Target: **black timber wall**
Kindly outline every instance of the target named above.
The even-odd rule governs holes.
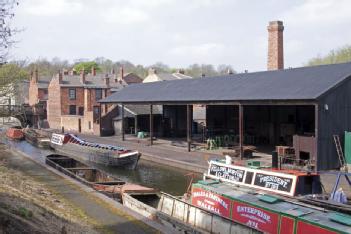
[[[337,168],[340,166],[333,137],[334,134],[340,135],[341,145],[344,151],[344,131],[351,131],[351,80],[349,78],[344,81],[318,99],[318,149],[317,170],[325,170]],[[328,106],[328,110],[326,110],[326,105]]]

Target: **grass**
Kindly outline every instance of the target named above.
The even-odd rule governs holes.
[[[33,213],[32,211],[27,209],[24,207],[20,207],[18,210],[19,215],[24,218],[28,219],[32,217],[33,217]]]

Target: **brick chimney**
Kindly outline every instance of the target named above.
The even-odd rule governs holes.
[[[95,66],[92,66],[91,70],[91,74],[92,76],[96,76],[96,70]]]
[[[177,73],[182,74],[184,75],[185,73],[184,69],[179,69],[178,68]]]
[[[149,68],[148,73],[150,75],[152,75],[157,74],[157,70],[154,68]]]
[[[38,83],[39,77],[38,73],[38,69],[36,68],[34,72],[34,74],[32,78],[34,82],[34,83]]]
[[[83,84],[85,84],[86,79],[85,74],[84,68],[83,70],[82,68],[80,75],[80,82]]]
[[[267,27],[269,36],[268,39],[268,55],[267,68],[268,70],[272,70],[283,69],[284,67],[283,46],[283,32],[284,28],[283,23],[282,21],[271,21],[270,23],[269,21],[269,26]]]
[[[61,84],[63,79],[63,75],[61,71],[59,69],[57,76],[58,79],[60,84]]]
[[[108,75],[109,74],[106,74],[104,80],[105,78],[105,85],[108,87],[110,84],[110,79]]]
[[[124,72],[123,65],[119,70],[119,79],[123,80],[124,76]]]

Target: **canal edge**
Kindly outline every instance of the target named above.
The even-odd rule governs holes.
[[[17,148],[6,144],[8,148],[11,152],[16,153],[28,159],[50,171],[59,176],[67,180],[79,188],[93,196],[100,199],[107,204],[113,206],[109,208],[114,208],[123,212],[126,214],[125,218],[134,218],[136,222],[137,220],[143,224],[155,229],[161,233],[174,233],[173,230],[166,227],[162,225],[155,221],[148,219],[129,208],[124,206],[116,201],[104,195],[89,187],[85,185],[80,183],[72,178],[62,173],[51,168],[45,164],[30,157],[29,155]],[[108,208],[110,207],[105,207]]]

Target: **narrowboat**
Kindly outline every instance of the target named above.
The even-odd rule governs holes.
[[[279,233],[290,234],[315,233],[331,234],[342,233],[351,233],[351,216],[342,212],[339,212],[316,205],[312,205],[305,201],[307,196],[311,196],[322,193],[322,187],[319,175],[316,173],[269,169],[260,169],[228,164],[222,161],[210,161],[208,172],[204,174],[204,179],[193,184],[190,195],[190,203],[195,206],[200,207],[208,211],[216,214],[264,233],[270,233],[275,234]]]
[[[16,126],[12,127],[11,127],[6,130],[6,134],[7,138],[11,139],[12,140],[23,140],[24,138],[24,134],[22,130],[22,127]]]
[[[26,141],[36,147],[47,149],[51,148],[50,147],[50,138],[48,134],[43,132],[43,131],[38,130],[29,128],[25,128],[24,130],[23,128],[24,137]]]
[[[89,161],[94,163],[101,164],[108,166],[118,167],[126,169],[135,169],[139,160],[141,155],[138,151],[130,150],[122,147],[109,145],[105,144],[100,144],[86,141],[80,138],[73,134],[59,134],[53,133],[51,137],[51,142],[50,144],[53,149],[61,154],[80,160]]]

